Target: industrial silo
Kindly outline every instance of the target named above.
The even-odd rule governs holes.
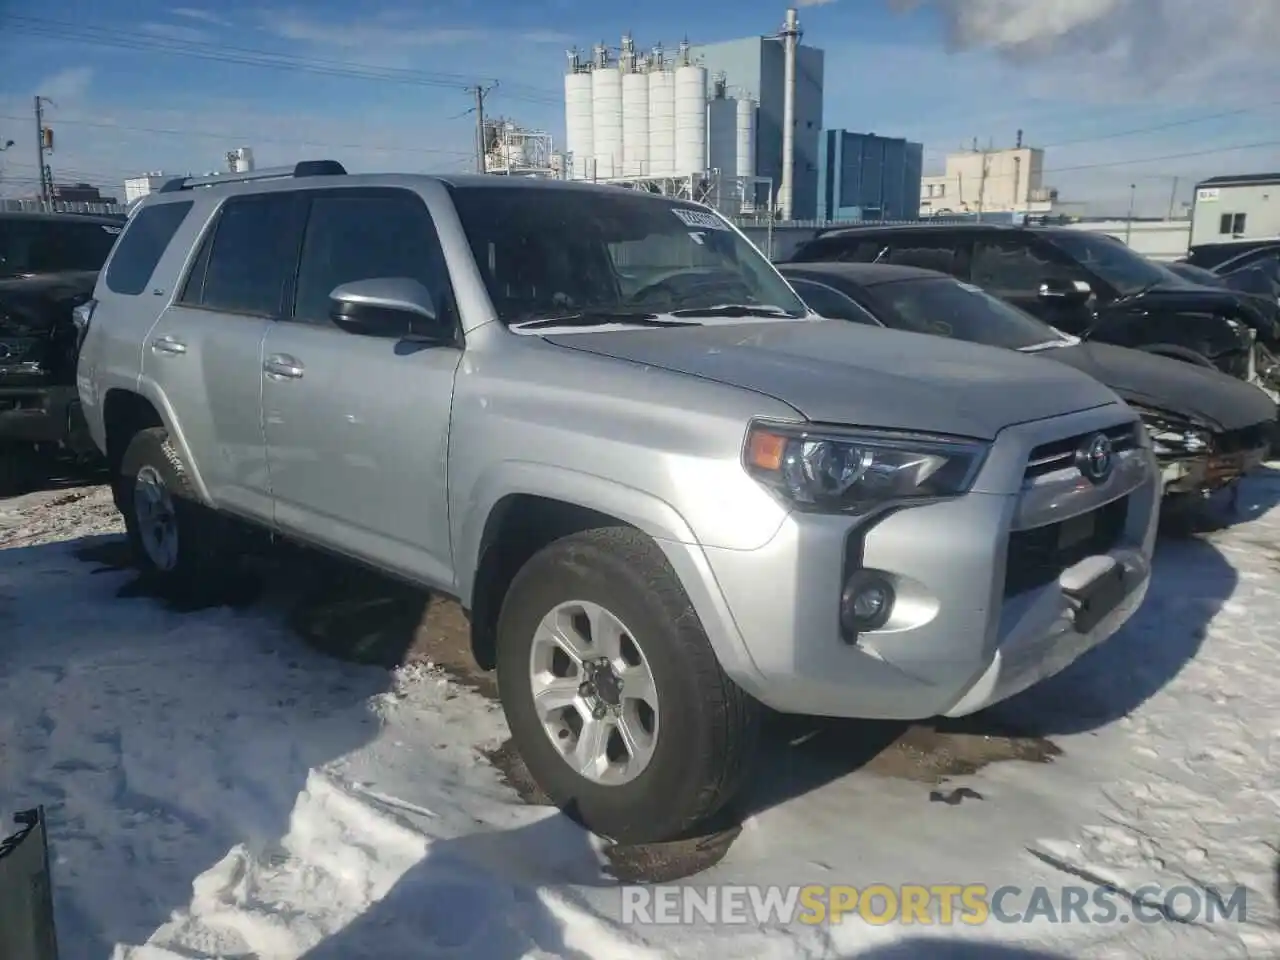
[[[726,80],[723,74],[718,74],[712,78],[712,93],[707,105],[707,130],[708,152],[707,165],[710,169],[719,171],[722,176],[736,177],[737,118],[736,101],[726,96]]]
[[[603,47],[597,47],[595,65],[592,74],[592,103],[594,153],[597,178],[604,179],[621,176],[623,148],[622,93],[622,74],[616,64],[609,64]]]
[[[667,69],[662,57],[662,52],[659,47],[653,54],[648,75],[649,87],[649,172],[651,176],[669,177],[675,175],[675,96],[674,73]]]
[[[650,123],[649,76],[641,72],[629,72],[622,75],[623,149],[624,175],[639,177],[648,175],[650,171],[649,153],[650,135]]]
[[[592,75],[590,71],[582,69],[576,54],[571,53],[569,68],[565,81],[566,151],[572,158],[572,164],[568,172],[569,179],[592,179],[593,160],[594,156]]]
[[[702,175],[707,169],[707,71],[705,67],[695,66],[687,61],[687,50],[675,72],[675,175],[681,177]]]
[[[740,178],[754,177],[756,173],[756,103],[750,98],[743,96],[736,100],[736,176]]]

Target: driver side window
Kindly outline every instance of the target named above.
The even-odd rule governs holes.
[[[1045,257],[1019,237],[1004,236],[975,240],[971,264],[971,282],[997,295],[1032,296],[1037,294],[1041,283],[1048,279],[1067,283],[1086,279],[1079,271]]]

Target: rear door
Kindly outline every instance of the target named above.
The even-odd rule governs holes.
[[[219,505],[268,522],[273,514],[261,415],[262,344],[270,323],[283,314],[300,234],[300,202],[296,193],[272,193],[227,198],[207,226],[175,303],[165,310],[152,330],[143,351],[143,373],[162,389],[210,493]]]
[[[430,212],[419,194],[399,188],[349,188],[307,192],[307,215],[292,309],[267,332],[260,371],[264,424],[277,524],[315,543],[409,574],[426,584],[449,587],[453,584],[447,505],[447,456],[454,375],[463,354],[459,346],[421,344],[344,332],[329,319],[330,292],[342,283],[403,276],[418,280],[435,295],[439,316],[458,318],[443,252]]]

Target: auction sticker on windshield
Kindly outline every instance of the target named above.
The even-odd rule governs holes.
[[[728,230],[728,226],[717,216],[709,212],[680,208],[673,208],[673,214],[687,226],[703,229],[722,230]]]

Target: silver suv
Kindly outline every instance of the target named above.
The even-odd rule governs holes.
[[[1115,632],[1139,606],[1148,585],[1159,489],[1151,446],[1134,413],[1098,382],[1066,366],[997,349],[826,320],[810,312],[768,261],[735,227],[703,205],[613,187],[494,176],[346,175],[337,163],[313,160],[288,170],[171,182],[134,212],[86,308],[77,382],[91,433],[114,469],[116,499],[143,572],[175,590],[210,592],[233,564],[245,524],[344,555],[457,598],[470,615],[475,659],[495,671],[514,740],[539,786],[596,832],[624,842],[674,837],[719,810],[744,781],[764,704],[779,711],[870,719],[966,715],[1027,688]]]

